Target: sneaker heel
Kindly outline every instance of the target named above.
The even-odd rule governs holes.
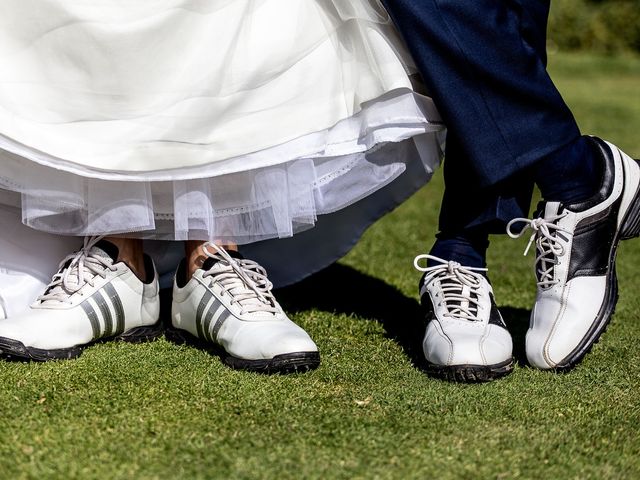
[[[620,238],[623,240],[634,238],[640,236],[640,189],[638,190],[629,208],[621,228],[621,234]],[[635,160],[635,162],[640,169],[640,160]]]

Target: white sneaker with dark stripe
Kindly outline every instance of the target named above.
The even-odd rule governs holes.
[[[171,326],[167,329],[167,336],[174,341],[220,346],[224,351],[222,358],[224,363],[233,368],[269,373],[303,371],[315,368],[319,365],[320,359],[317,347],[306,332],[287,317],[271,292],[272,286],[264,269],[254,261],[243,259],[237,252],[227,251],[209,242],[204,248],[208,256],[202,268],[197,270],[188,282],[184,282],[186,266],[184,260],[179,268],[174,283]]]
[[[97,237],[85,239],[83,248],[63,260],[60,268],[43,294],[30,307],[28,311],[16,316],[0,320],[0,355],[13,358],[42,361],[78,357],[84,348],[98,341],[112,339],[136,342],[154,339],[162,333],[159,318],[159,290],[157,276],[151,259],[146,256],[147,282],[142,282],[124,262],[117,262],[118,250],[114,245]]]

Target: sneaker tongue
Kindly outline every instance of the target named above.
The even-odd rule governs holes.
[[[269,318],[273,317],[274,313],[270,311],[263,311],[265,306],[264,300],[260,299],[257,295],[245,282],[239,275],[232,279],[228,278],[225,279],[225,287],[236,299],[241,298],[238,302],[243,308],[247,308],[251,310],[253,315],[263,315]],[[205,271],[214,276],[220,273],[231,273],[228,263],[217,256],[206,258],[201,268]],[[239,252],[227,249],[227,253],[233,258],[239,260],[245,259]],[[247,272],[248,276],[252,276],[251,272]]]
[[[451,293],[459,294],[462,299],[450,300],[446,302],[447,307],[450,312],[460,310],[469,312],[473,314],[477,313],[475,305],[468,300],[472,298],[477,298],[477,294],[473,293],[468,285],[460,284],[459,282],[451,281],[444,281],[440,284],[443,286],[452,287]]]
[[[109,264],[113,263],[117,260],[117,256],[118,248],[112,245],[112,246],[115,251],[111,250],[111,254],[102,248],[98,247],[97,245],[92,247],[89,251],[89,256],[101,258]],[[78,269],[77,271],[78,264],[70,273],[69,280],[73,283],[78,283]],[[115,253],[115,260],[112,256]],[[111,245],[107,242],[104,242],[108,245]],[[87,273],[86,275],[90,276],[92,275]]]
[[[204,262],[201,268],[206,271],[210,270],[221,260],[217,257],[208,257]],[[237,259],[241,259],[245,258],[238,252],[233,250],[227,250],[227,253],[233,258]]]
[[[105,258],[110,258],[114,264],[117,260],[119,255],[119,250],[117,246],[112,243],[108,241],[103,239],[96,243],[96,244],[89,252],[96,252],[95,255]]]
[[[91,256],[98,257],[105,260],[109,263],[115,263],[117,259],[117,252],[115,258],[103,249],[97,246],[93,246],[89,251],[89,255]]]
[[[549,239],[543,238],[542,243],[536,246],[537,255],[539,256],[536,263],[535,274],[538,282],[544,281],[542,271],[546,271],[555,264],[556,260],[553,251],[549,250]],[[547,220],[557,218],[560,213],[564,208],[560,202],[554,201],[544,203],[543,218]],[[555,230],[551,230],[552,237],[559,237],[566,240],[562,233]]]

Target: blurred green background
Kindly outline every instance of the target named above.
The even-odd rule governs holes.
[[[552,10],[549,23],[549,47],[551,51],[558,49],[563,50],[587,50],[601,53],[640,52],[640,0],[552,0]]]

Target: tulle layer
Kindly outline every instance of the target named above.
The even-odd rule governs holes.
[[[315,227],[292,237],[281,239],[272,239],[241,246],[240,251],[246,257],[257,261],[267,269],[270,279],[278,287],[289,285],[331,264],[344,255],[355,245],[365,229],[383,215],[404,201],[429,180],[430,176],[419,162],[409,162],[405,172],[392,182],[358,202],[336,212],[319,217]],[[44,233],[25,226],[20,222],[19,210],[0,206],[0,309],[9,316],[18,314],[25,310],[43,290],[59,267],[59,262],[70,252],[79,248],[83,241],[79,238]],[[171,288],[175,271],[184,254],[183,242],[150,241],[145,243],[145,250],[154,260],[159,275],[162,288]]]
[[[27,159],[33,152],[5,143],[5,149],[12,149],[17,153],[0,152],[0,184],[6,191],[0,193],[0,203],[21,207],[24,224],[40,230],[67,235],[86,235],[128,233],[142,238],[220,240],[243,244],[274,237],[287,237],[314,225],[318,215],[330,213],[350,205],[392,181],[405,170],[408,162],[422,163],[428,172],[433,171],[440,158],[441,125],[429,121],[425,115],[435,116],[431,102],[410,92],[399,92],[370,105],[358,114],[337,124],[332,128],[261,152],[215,164],[199,172],[202,178],[186,178],[171,181],[113,180],[87,177],[55,169],[55,160],[40,153],[40,164]],[[179,179],[186,174],[176,169],[172,174]],[[234,166],[251,166],[248,170],[236,171]],[[275,159],[281,163],[270,164]]]
[[[431,171],[439,161],[442,126],[432,100],[413,92],[409,77],[410,59],[378,0],[214,0],[166,0],[136,5],[108,0],[5,0],[0,19],[0,183],[0,203],[20,208],[25,225],[48,232],[70,235],[125,234],[147,238],[216,240],[243,243],[290,236],[313,226],[318,216],[345,208],[393,181],[414,161]]]

